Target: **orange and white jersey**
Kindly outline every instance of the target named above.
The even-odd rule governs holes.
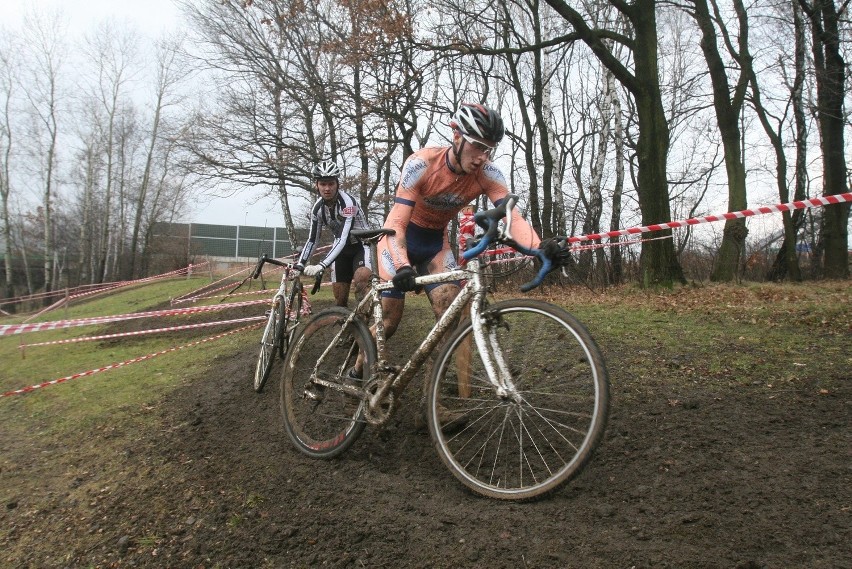
[[[406,229],[409,223],[428,230],[446,230],[449,223],[465,205],[482,195],[486,195],[493,204],[499,205],[509,192],[504,175],[490,160],[474,172],[459,174],[450,167],[449,157],[450,147],[431,147],[419,150],[408,158],[403,166],[393,206],[383,227],[396,230],[396,235],[391,237],[387,248],[391,254],[394,266],[398,268],[408,263],[405,242]],[[521,244],[532,247],[538,246],[539,239],[530,225],[514,209],[513,214],[513,237]]]

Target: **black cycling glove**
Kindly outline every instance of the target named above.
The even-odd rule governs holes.
[[[539,250],[548,258],[552,261],[552,266],[550,270],[552,271],[570,262],[570,253],[567,248],[566,238],[552,237],[542,239],[539,245]]]
[[[542,250],[546,257],[550,258],[552,260],[556,258],[558,254],[562,251],[562,247],[560,246],[558,238],[548,238],[542,239],[539,245],[539,249]]]
[[[398,291],[406,292],[415,290],[417,287],[415,279],[418,275],[412,267],[408,265],[404,265],[398,269],[392,280],[394,286]]]

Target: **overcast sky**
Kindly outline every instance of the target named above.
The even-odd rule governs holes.
[[[172,0],[0,0],[0,22],[11,28],[16,28],[25,14],[32,10],[38,13],[62,12],[69,22],[69,38],[79,38],[96,27],[103,20],[112,19],[129,22],[138,29],[140,33],[153,39],[163,33],[183,26],[180,13]],[[195,208],[186,221],[201,223],[240,225],[246,224],[264,227],[283,226],[283,218],[280,207],[275,199],[267,198],[253,203],[257,196],[249,190],[228,198],[217,198],[209,196],[201,196],[197,199]]]

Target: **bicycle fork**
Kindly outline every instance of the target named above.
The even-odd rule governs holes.
[[[474,298],[470,308],[472,329],[475,342],[489,382],[493,385],[499,398],[511,399],[517,403],[521,402],[521,397],[512,379],[510,371],[497,338],[497,331],[500,325],[496,318],[482,313],[486,291],[481,282],[481,274],[477,271],[473,274],[474,284]]]

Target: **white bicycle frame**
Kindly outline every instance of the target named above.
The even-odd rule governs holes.
[[[415,282],[419,286],[455,282],[461,280],[467,281],[449,307],[438,320],[406,363],[400,368],[390,365],[387,359],[386,340],[384,332],[381,292],[395,288],[392,282],[381,282],[375,270],[371,276],[370,289],[355,309],[343,323],[340,330],[320,357],[311,374],[311,382],[326,387],[341,391],[368,401],[369,409],[375,412],[377,416],[388,417],[383,413],[378,412],[389,392],[398,399],[417,372],[445,335],[449,332],[458,316],[462,314],[465,306],[471,299],[470,314],[474,339],[489,381],[495,388],[499,396],[516,399],[520,397],[512,381],[510,372],[496,339],[496,329],[492,326],[487,333],[482,313],[487,288],[482,278],[481,265],[476,257],[467,262],[467,268],[416,277]],[[322,361],[344,333],[349,323],[361,314],[365,314],[372,303],[372,319],[375,325],[375,339],[378,357],[369,376],[376,380],[376,389],[368,393],[356,387],[326,380],[318,377],[318,370]],[[371,248],[375,249],[375,240],[371,240]]]

